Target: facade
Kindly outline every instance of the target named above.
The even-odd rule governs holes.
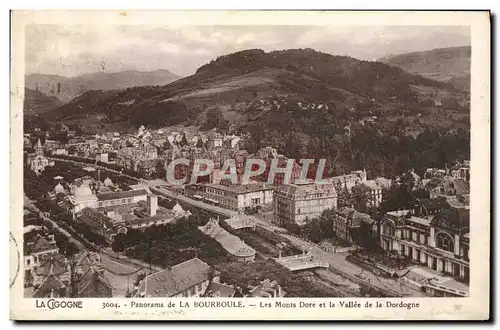
[[[219,205],[226,208],[234,210],[243,210],[248,207],[252,207],[268,205],[273,205],[274,186],[263,183],[253,183],[255,184],[239,185],[232,185],[210,184],[205,184],[205,197],[218,202]]]
[[[367,177],[366,170],[360,171],[362,170],[357,170],[359,171],[353,171],[349,174],[332,177],[326,180],[333,183],[336,187],[340,187],[343,189],[347,188],[348,191],[352,191],[351,190],[355,185],[368,182],[367,181]]]
[[[382,201],[383,195],[383,188],[374,180],[369,180],[367,181],[362,183],[364,186],[368,188],[368,197],[367,206],[370,207],[378,207]]]
[[[212,279],[211,277],[212,273],[210,266],[198,258],[194,258],[184,262],[147,276],[140,282],[134,296],[147,298],[160,297],[198,297],[204,294]]]
[[[137,147],[127,147],[117,151],[116,156],[116,164],[125,168],[129,169],[146,176],[149,176],[156,172],[157,160],[158,156],[157,149],[155,146],[148,144],[143,144]]]
[[[44,171],[47,166],[51,166],[49,161],[44,155],[44,150],[40,140],[39,138],[34,148],[36,153],[28,155],[27,162],[30,169],[37,174],[39,174]]]
[[[33,283],[36,279],[36,271],[39,266],[43,264],[44,260],[49,257],[58,253],[59,249],[55,243],[53,235],[47,236],[37,235],[31,238],[26,238],[24,244],[25,244],[24,253],[24,264],[25,278],[27,283]]]
[[[333,231],[335,232],[335,236],[344,242],[348,244],[352,244],[356,243],[360,233],[360,228],[363,222],[369,227],[373,226],[372,225],[373,221],[369,215],[359,212],[351,208],[344,208],[344,209],[336,211],[333,220]]]
[[[117,206],[131,204],[136,203],[140,201],[144,201],[147,199],[148,193],[146,190],[142,189],[140,190],[136,190],[106,193],[97,194],[97,208],[112,206]]]
[[[304,225],[309,221],[321,215],[324,210],[337,208],[337,193],[332,183],[325,183],[297,182],[294,184],[285,184],[277,187],[274,194],[274,220],[278,225],[282,226],[286,224],[295,224],[300,226]]]
[[[410,210],[388,212],[381,223],[380,243],[382,248],[387,251],[394,251],[403,256],[407,256],[416,263],[429,268],[439,273],[452,276],[464,282],[469,282],[469,224],[468,217],[461,215],[459,210],[451,208],[442,208],[434,214],[417,216]]]

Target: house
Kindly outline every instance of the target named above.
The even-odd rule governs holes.
[[[367,207],[378,207],[382,201],[383,195],[383,190],[382,186],[379,185],[376,180],[367,180],[367,181],[360,184],[364,185],[367,189],[368,193]]]
[[[101,265],[99,254],[86,251],[76,256],[76,261],[72,275],[73,283],[74,296],[83,298],[87,297],[92,298],[104,298],[113,296],[113,287],[105,275],[104,270]]]
[[[212,281],[208,286],[208,287],[204,295],[206,297],[219,297],[230,298],[238,296],[238,290],[232,285],[225,284]]]
[[[194,258],[152,274],[145,277],[139,284],[135,294],[136,297],[156,298],[163,297],[199,297],[205,292],[209,285],[213,273],[210,266],[198,258]]]
[[[268,279],[262,281],[256,286],[249,286],[249,293],[244,297],[253,297],[274,298],[279,298],[284,296],[286,294],[282,290],[280,285],[276,281],[272,281]]]
[[[32,284],[34,277],[34,272],[44,259],[47,256],[57,254],[59,251],[59,249],[55,243],[54,236],[52,235],[43,236],[38,233],[36,236],[29,238],[29,236],[25,234],[24,249],[24,263],[25,279],[27,283]]]
[[[374,221],[369,215],[357,211],[351,208],[343,208],[345,209],[338,210],[334,213],[333,224],[333,230],[337,238],[344,242],[348,244],[352,244],[359,243],[360,229],[363,223],[370,229]]]
[[[33,283],[34,289],[33,298],[59,298],[70,297],[71,292],[70,281],[70,271],[69,264],[64,256],[57,254],[45,255],[42,257],[38,267],[34,271],[34,279]]]
[[[448,176],[441,178],[432,178],[423,188],[429,192],[431,198],[454,196],[469,195],[469,183],[463,179],[459,178],[455,178]]]

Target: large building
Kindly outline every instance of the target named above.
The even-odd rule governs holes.
[[[131,204],[146,200],[148,193],[145,189],[127,191],[109,192],[100,192],[95,189],[91,189],[94,185],[88,180],[82,180],[82,182],[78,182],[72,190],[72,194],[67,197],[69,211],[73,214],[73,218],[75,218],[77,213],[86,208],[96,208],[114,207]]]
[[[44,155],[44,149],[41,143],[40,139],[39,139],[34,147],[35,151],[33,154],[29,154],[27,158],[27,164],[31,170],[37,174],[37,175],[44,171],[47,166],[49,166],[53,165],[53,161],[52,164]]]
[[[206,184],[205,187],[205,197],[210,200],[223,207],[234,210],[243,210],[246,208],[268,205],[272,205],[273,201],[274,186],[263,183],[252,183],[254,184],[238,185]]]
[[[278,186],[274,193],[274,221],[281,226],[288,224],[295,224],[301,226],[315,218],[320,216],[324,210],[337,208],[337,193],[332,183],[313,183],[308,181],[300,182],[295,181],[295,184],[286,184]]]
[[[212,272],[210,266],[198,258],[194,258],[145,277],[139,284],[135,294],[136,297],[152,298],[163,297],[198,297],[204,294],[211,281]]]
[[[137,147],[127,147],[117,151],[116,156],[116,164],[125,168],[132,170],[145,176],[149,176],[156,172],[158,154],[155,146],[148,144],[143,144]]]
[[[468,207],[461,208],[451,204],[449,208],[442,208],[433,213],[427,212],[420,214],[412,210],[395,211],[387,213],[381,223],[380,243],[383,250],[396,252],[400,255],[408,257],[416,263],[442,274],[452,276],[465,282],[469,282],[469,230]],[[442,289],[442,294],[453,295],[453,291]]]

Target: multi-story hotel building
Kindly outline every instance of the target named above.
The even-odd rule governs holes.
[[[233,185],[211,184],[205,184],[205,197],[210,200],[215,202],[219,205],[226,208],[236,210],[243,210],[247,207],[252,207],[268,205],[272,205],[273,201],[274,185],[270,185],[265,183],[249,183],[251,184],[239,185],[241,184]]]
[[[314,183],[307,181],[297,181],[293,184],[284,184],[277,187],[274,194],[274,221],[281,226],[292,223],[301,226],[314,218],[319,217],[323,211],[328,209],[337,208],[337,193],[332,183]]]
[[[127,169],[130,169],[134,171],[142,174],[146,176],[152,175],[156,170],[158,154],[157,153],[157,149],[155,146],[148,144],[144,144],[137,147],[129,147],[121,149],[117,152],[116,161],[117,165],[121,166]]]
[[[416,263],[443,274],[452,276],[462,281],[468,282],[469,278],[469,220],[465,212],[469,213],[467,208],[460,209],[450,205],[452,207],[439,209],[436,213],[422,216],[416,216],[413,211],[408,210],[388,212],[382,220],[380,238],[381,247],[387,251],[395,251],[404,256],[408,256]]]

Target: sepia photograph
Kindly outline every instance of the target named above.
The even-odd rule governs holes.
[[[160,20],[183,13],[158,12],[149,19],[133,12],[94,13],[112,17],[111,23],[92,19],[94,12],[67,12],[73,19],[50,12],[18,12],[20,40],[13,41],[13,69],[13,111],[19,114],[16,143],[11,146],[12,169],[19,173],[14,205],[20,218],[11,218],[11,295],[15,284],[17,298],[38,310],[91,305],[83,298],[104,298],[96,308],[165,308],[172,298],[190,298],[185,306],[218,307],[254,309],[268,307],[290,310],[307,306],[307,298],[322,298],[332,308],[367,306],[370,299],[393,298],[379,303],[394,314],[419,309],[426,297],[437,307],[455,298],[455,314],[473,295],[489,295],[489,137],[484,134],[472,141],[470,132],[489,132],[489,121],[474,127],[473,114],[489,117],[489,101],[474,106],[475,84],[487,87],[485,97],[489,99],[489,40],[479,42],[486,67],[481,77],[472,70],[474,23],[479,20],[489,32],[489,12],[470,12],[471,20],[454,19],[454,13],[437,12],[426,22],[426,12],[410,16],[407,24],[394,25],[382,17],[375,23],[328,24],[333,18],[363,13],[311,13],[310,20],[293,20],[299,13],[277,13],[249,12],[219,20],[216,13],[194,13],[208,19]],[[474,291],[475,281],[487,285]],[[475,141],[486,149],[471,147]]]

